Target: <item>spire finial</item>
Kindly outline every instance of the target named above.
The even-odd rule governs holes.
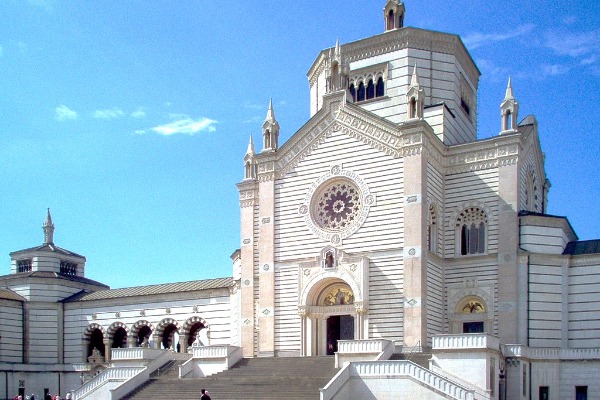
[[[51,217],[50,210],[48,207],[47,212],[47,216],[45,221],[43,225],[44,235],[44,244],[53,244],[54,225]]]
[[[270,121],[271,122],[275,121],[275,116],[274,112],[272,99],[270,99],[269,107],[268,110],[266,118],[266,121]]]
[[[512,84],[512,80],[510,76],[509,75],[508,83],[506,91],[505,100],[513,100],[514,98],[514,96]]]
[[[255,155],[255,151],[253,141],[252,134],[250,134],[250,137],[247,150],[246,155],[254,156]]]
[[[411,87],[419,87],[420,85],[417,70],[417,64],[415,61],[415,64],[413,72],[411,79]]]

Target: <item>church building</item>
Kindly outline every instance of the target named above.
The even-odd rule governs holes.
[[[0,278],[0,399],[17,393],[70,391],[75,399],[114,399],[140,385],[148,369],[170,359],[185,360],[180,377],[206,376],[224,370],[241,358],[332,356],[341,372],[320,392],[321,399],[347,399],[367,392],[382,400],[410,396],[425,399],[594,399],[600,389],[600,241],[580,241],[566,217],[546,214],[550,186],[535,116],[519,116],[518,95],[509,76],[505,93],[498,93],[498,134],[478,140],[477,121],[479,70],[459,36],[404,26],[405,6],[401,0],[387,0],[384,5],[382,34],[322,50],[308,70],[310,118],[287,142],[279,143],[280,126],[272,103],[268,106],[259,147],[250,139],[246,154],[240,156],[240,245],[232,254],[232,275],[225,278],[119,289],[85,278],[85,257],[56,246],[50,209],[43,224],[44,242],[40,246],[11,253],[11,271]],[[422,367],[406,359],[409,353],[428,357],[428,365]]]

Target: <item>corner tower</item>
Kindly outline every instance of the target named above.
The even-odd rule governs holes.
[[[405,7],[402,1],[398,0],[388,0],[383,10],[384,16],[385,31],[388,31],[402,28],[404,24]]]

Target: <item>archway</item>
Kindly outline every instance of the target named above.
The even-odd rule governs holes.
[[[88,341],[86,358],[91,356],[96,349],[104,358],[105,354],[104,335],[101,329],[95,328],[90,331]]]
[[[122,327],[118,327],[114,332],[112,336],[112,341],[111,348],[126,348],[127,346],[127,334],[126,330]]]
[[[139,347],[153,347],[152,336],[153,329],[153,325],[149,322],[145,320],[138,321],[132,326],[130,334],[130,339],[132,343],[132,346]]]
[[[178,352],[180,351],[179,335],[178,330],[176,326],[172,324],[166,326],[163,332],[161,339],[161,344],[162,348],[167,349],[172,349]]]

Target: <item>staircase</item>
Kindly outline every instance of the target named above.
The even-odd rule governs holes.
[[[410,361],[426,369],[429,369],[429,361],[433,355],[430,353],[413,352],[415,353],[396,353],[391,356],[389,360],[403,360]]]
[[[302,357],[282,358],[249,358],[243,359],[231,369],[209,377],[178,379],[170,373],[153,378],[135,392],[122,399],[162,400],[166,399],[189,400],[196,400],[200,398],[200,390],[204,388],[209,391],[210,396],[216,400],[233,400],[237,399],[252,400],[282,399],[291,400],[317,400],[320,396],[319,389],[324,387],[338,371],[334,366],[334,357]]]

